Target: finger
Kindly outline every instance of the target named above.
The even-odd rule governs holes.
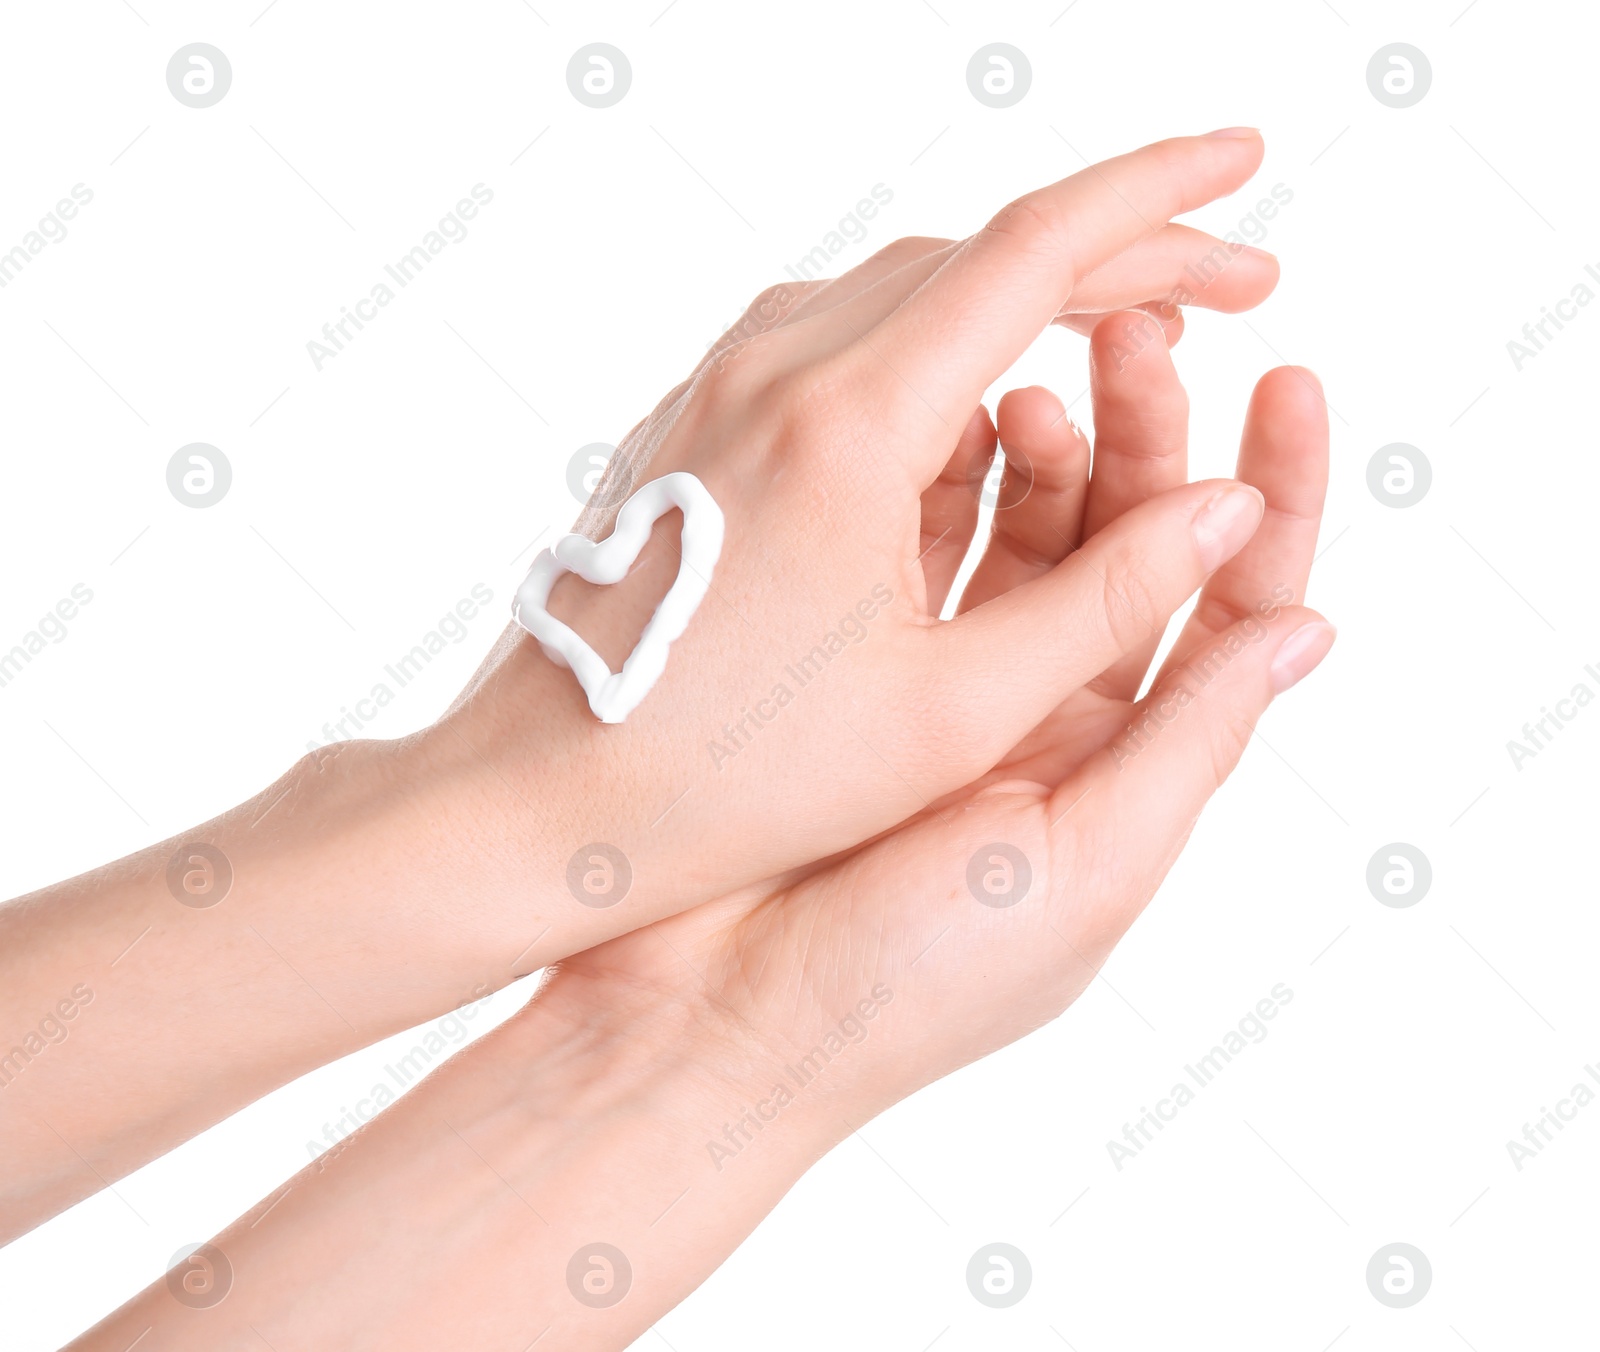
[[[1122,309],[1145,308],[1173,331],[1168,341],[1175,341],[1182,331],[1181,306],[1192,305],[1232,313],[1255,307],[1269,295],[1279,280],[1279,264],[1273,255],[1243,244],[1235,245],[1187,226],[1171,223],[1085,276],[1073,290],[1067,310],[1054,321],[1088,335],[1104,315]],[[913,239],[895,242],[859,268],[812,294],[784,322],[788,322],[833,310],[858,333],[878,324],[953,255],[958,245],[949,240]],[[878,261],[881,255],[890,255],[893,267]],[[878,285],[893,275],[896,286]]]
[[[1250,309],[1264,301],[1276,286],[1281,271],[1274,255],[1242,243],[1234,244],[1181,224],[1171,223],[1084,276],[1073,289],[1070,304],[1075,311],[1104,313],[1130,308],[1157,296],[1169,313],[1182,306],[1193,305],[1228,313]]]
[[[931,698],[941,706],[943,742],[971,777],[991,765],[1069,694],[1122,656],[1161,634],[1173,612],[1209,574],[1240,549],[1260,520],[1262,496],[1253,488],[1226,480],[1187,485],[1134,509],[1088,541],[1056,568],[995,598],[952,622],[924,631],[936,649],[927,662]]]
[[[1188,401],[1160,329],[1152,317],[1142,311],[1125,311],[1105,317],[1092,333],[1090,349],[1090,387],[1095,431],[1092,475],[1086,504],[1084,530],[1089,537],[1141,502],[1187,481]]]
[[[1181,306],[1192,304],[1232,313],[1258,305],[1275,287],[1280,272],[1274,256],[1244,245],[1233,245],[1186,226],[1171,224],[1090,274],[1074,292],[1072,307],[1055,321],[1087,335],[1107,312],[1138,307],[1156,316],[1168,332],[1169,346],[1182,334]],[[958,242],[936,237],[908,237],[894,241],[837,279],[807,281],[775,287],[752,304],[767,310],[784,301],[783,315],[771,327],[784,327],[823,315],[832,315],[828,334],[819,336],[818,349],[828,349],[877,325],[950,258]],[[751,328],[748,323],[729,332],[738,335]]]
[[[1065,862],[1064,876],[1073,876],[1073,860],[1111,859],[1138,894],[1107,897],[1102,914],[1083,916],[1088,932],[1113,941],[1133,920],[1176,857],[1202,808],[1235,767],[1270,701],[1318,666],[1334,642],[1334,629],[1314,611],[1293,607],[1280,610],[1269,623],[1252,618],[1232,626],[1162,677],[1117,736],[1051,793],[1052,847]],[[1092,905],[1088,894],[1075,899]]]
[[[1140,503],[1187,481],[1188,400],[1171,360],[1162,330],[1150,316],[1137,310],[1110,315],[1094,330],[1090,344],[1091,392],[1095,430],[1093,466],[1085,512],[1084,534],[1091,536]],[[1091,688],[1116,700],[1135,696],[1159,644],[1159,637],[1124,657],[1091,683]]]
[[[1168,348],[1175,346],[1185,330],[1185,319],[1181,308],[1168,313],[1167,302],[1148,301],[1126,308],[1147,314],[1160,325]],[[1080,314],[1070,312],[1057,319],[1056,324],[1088,337],[1105,317],[1105,314],[1088,312]]]
[[[1098,165],[1015,201],[962,245],[926,283],[884,319],[863,344],[860,364],[887,398],[901,405],[912,395],[952,427],[964,422],[967,412],[1069,302],[1076,285],[1096,268],[1166,225],[1171,218],[1236,189],[1254,172],[1264,151],[1258,133],[1232,132],[1164,141]],[[918,462],[914,468],[931,482],[948,449],[931,463]],[[913,445],[936,448],[938,438],[921,438]]]
[[[1329,431],[1326,404],[1318,378],[1306,368],[1282,367],[1267,373],[1256,385],[1245,421],[1238,461],[1238,477],[1260,489],[1266,502],[1263,524],[1246,548],[1208,581],[1192,614],[1174,646],[1168,665],[1183,661],[1194,648],[1264,606],[1282,606],[1303,602],[1320,526],[1328,475]]]
[[[955,451],[938,478],[922,493],[921,560],[927,591],[927,614],[939,615],[973,537],[979,513],[981,481],[975,487],[971,477],[975,466],[987,465],[992,458],[996,442],[996,430],[986,408],[980,405],[969,419]]]
[[[998,441],[1005,454],[1005,473],[997,496],[991,533],[983,555],[960,601],[963,614],[1056,566],[1080,544],[1091,451],[1085,435],[1068,417],[1060,401],[1051,391],[1038,386],[1006,392],[997,408]]]

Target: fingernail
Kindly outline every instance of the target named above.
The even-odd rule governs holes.
[[[1242,247],[1241,252],[1261,260],[1277,261],[1276,256],[1268,251],[1247,244]]]
[[[1295,685],[1319,665],[1331,648],[1336,636],[1336,627],[1326,622],[1319,621],[1302,625],[1283,642],[1273,660],[1270,670],[1271,680],[1275,694],[1280,694]]]
[[[1222,139],[1244,139],[1259,138],[1261,134],[1259,129],[1250,127],[1231,127],[1215,130],[1209,133],[1208,137]]]
[[[1203,505],[1192,521],[1192,529],[1203,567],[1210,573],[1236,553],[1253,532],[1262,515],[1264,504],[1263,496],[1252,486],[1236,483],[1217,492]]]

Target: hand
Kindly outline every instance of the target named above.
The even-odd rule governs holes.
[[[622,1346],[716,1266],[747,1229],[814,1157],[901,1097],[1057,1017],[1087,986],[1174,863],[1205,804],[1234,767],[1271,700],[1314,668],[1330,649],[1334,631],[1302,602],[1327,487],[1328,431],[1322,390],[1309,371],[1280,367],[1258,383],[1245,423],[1237,474],[1265,496],[1265,521],[1244,549],[1212,576],[1146,698],[1135,700],[1150,653],[1137,652],[1067,699],[976,788],[951,797],[875,843],[781,884],[733,895],[571,958],[540,997],[574,1026],[648,992],[681,1023],[720,1030],[706,1042],[741,1049],[719,1059],[746,1067],[743,1085],[682,1134],[681,1149],[701,1141],[701,1169],[674,1176],[672,1192],[693,1180],[702,1197],[669,1237],[652,1232],[657,1196],[608,1208],[607,1233],[658,1280],[638,1307],[603,1328],[580,1310],[559,1326],[575,1346]],[[1086,484],[1082,438],[1058,430],[1046,391],[1015,392],[1000,404],[1001,444],[1024,439],[1039,482],[1001,522],[973,582],[981,597],[1019,586],[1090,531],[1182,474],[1187,405],[1163,345],[1157,343],[1125,367],[1106,359],[1113,318],[1095,330],[1095,474]],[[714,1214],[724,1247],[690,1238]]]
[[[784,1058],[805,1053],[859,1001],[886,987],[895,1001],[864,1055],[849,1057],[843,1083],[871,1088],[871,1112],[1059,1015],[1093,977],[1175,860],[1206,802],[1236,763],[1269,701],[1322,661],[1333,641],[1332,627],[1302,605],[1326,483],[1327,425],[1321,390],[1308,371],[1281,367],[1259,382],[1246,423],[1238,474],[1267,498],[1266,521],[1243,551],[1209,579],[1193,614],[1144,700],[1133,700],[1144,673],[1139,660],[1122,662],[1063,703],[977,787],[950,797],[870,846],[776,888],[725,900],[571,958],[556,980],[675,984],[714,993],[711,1006]],[[1163,351],[1112,384],[1145,384],[1149,442],[1182,456],[1182,396]],[[1069,490],[1009,527],[1032,532],[1056,511],[1063,549],[1070,547],[1078,497]],[[1020,562],[991,549],[983,566],[994,586],[1016,585]],[[1115,389],[1097,392],[1097,425],[1116,437]],[[1091,484],[1086,517],[1093,519],[1099,484]]]
[[[296,1345],[353,1345],[361,1337],[400,1350],[467,1335],[483,1346],[620,1349],[708,1275],[811,1162],[895,1099],[1057,1016],[1085,986],[1154,890],[1269,701],[1324,656],[1332,631],[1300,606],[1326,487],[1327,428],[1320,390],[1309,372],[1283,367],[1260,381],[1246,421],[1238,473],[1265,495],[1266,521],[1242,552],[1212,576],[1150,695],[1135,703],[1141,658],[1121,661],[1063,704],[995,770],[995,781],[953,797],[867,847],[774,884],[727,896],[567,960],[523,1013],[449,1062],[414,1093],[216,1238],[236,1286],[216,1310],[184,1311],[157,1284],[74,1346],[114,1352],[152,1326],[171,1348],[206,1347],[236,1331]],[[1046,390],[1013,391],[998,406],[1000,443],[1033,462],[1035,483],[1025,499],[1014,480],[971,589],[1004,596],[1090,532],[1183,476],[1186,410],[1163,343],[1119,361],[1115,315],[1097,328],[1092,348],[1097,441],[1089,480],[1087,447]],[[627,1265],[597,1267],[596,1242]],[[596,1273],[607,1289],[597,1298],[581,1282]],[[426,1265],[413,1249],[427,1235]]]
[[[1002,537],[1001,559],[972,595],[987,602],[944,624],[937,611],[977,507],[966,474],[993,442],[986,417],[972,419],[984,392],[1049,323],[1170,293],[1185,264],[1221,250],[1206,301],[1237,309],[1259,301],[1277,280],[1274,261],[1167,223],[1169,216],[1239,187],[1260,162],[1255,134],[1174,139],[1111,161],[1021,199],[961,244],[902,240],[835,282],[768,297],[622,445],[581,524],[598,538],[631,487],[677,470],[696,473],[725,511],[728,533],[709,593],[652,692],[621,726],[597,723],[575,679],[513,629],[428,742],[433,759],[465,784],[483,924],[501,927],[499,960],[522,973],[715,896],[854,846],[983,775],[1078,687],[1147,653],[1168,616],[1253,530],[1260,498],[1223,482],[1194,485],[1124,513],[1108,486],[1086,547],[1069,557],[1069,538]],[[550,606],[616,669],[680,565],[672,516],[662,522],[624,583],[600,590],[569,576],[557,583]],[[567,877],[603,870],[612,852],[616,894],[575,900]],[[1008,414],[1026,429],[1045,412],[1024,393]],[[1072,489],[1044,483],[1041,500]]]
[[[1154,308],[1175,335],[1176,314],[1156,296],[1241,308],[1261,299],[1277,279],[1274,261],[1167,223],[1169,217],[1239,186],[1260,162],[1260,138],[1252,132],[1161,142],[1024,197],[960,245],[914,242],[892,248],[709,356],[694,379],[631,436],[615,471],[634,481],[688,468],[706,483],[728,514],[728,538],[710,595],[674,652],[661,682],[624,726],[597,724],[575,682],[514,628],[438,726],[395,743],[347,742],[306,759],[255,801],[173,840],[0,911],[0,985],[20,1026],[78,982],[92,954],[96,1016],[78,1023],[70,1056],[43,1057],[9,1093],[0,1142],[19,1168],[0,1196],[0,1234],[17,1233],[298,1074],[600,941],[857,844],[983,775],[1074,689],[1148,644],[1174,607],[1250,534],[1259,500],[1245,489],[1227,497],[1240,511],[1200,515],[1222,485],[1186,487],[1118,517],[1074,556],[946,625],[935,620],[960,532],[924,543],[919,498],[952,520],[976,506],[953,500],[951,473],[988,448],[986,421],[968,422],[985,389],[1047,324],[1126,304]],[[566,579],[551,603],[615,663],[676,568],[668,521],[623,584],[599,594]],[[223,904],[190,907],[169,882],[196,842],[221,855],[230,881]],[[627,856],[631,890],[599,899],[568,890],[598,841]],[[1212,279],[1199,297],[1179,290],[1185,263]],[[1027,397],[1001,424],[1027,427]]]

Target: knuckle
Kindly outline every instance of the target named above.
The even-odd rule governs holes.
[[[725,357],[728,352],[781,325],[786,318],[816,290],[816,283],[778,283],[764,289],[750,301],[737,321],[724,332],[713,346],[713,357]]]
[[[1074,282],[1078,276],[1069,224],[1055,200],[1046,192],[1036,192],[1024,195],[1005,206],[985,227],[985,235],[1002,237],[1009,248],[1026,258],[1041,257],[1048,259],[1053,267],[1066,281]]]
[[[1229,596],[1218,593],[1209,588],[1203,590],[1193,612],[1195,620],[1208,632],[1220,635],[1248,616],[1248,609]]]
[[[1215,782],[1219,785],[1227,779],[1237,765],[1250,741],[1253,731],[1249,722],[1241,716],[1234,715],[1223,720],[1215,727],[1210,743],[1211,766]]]
[[[763,398],[778,380],[781,367],[776,351],[777,341],[774,334],[758,333],[726,346],[708,362],[695,381],[692,396],[693,402],[706,413],[713,414],[744,406]]]
[[[844,360],[841,353],[810,362],[765,390],[764,410],[771,419],[775,438],[799,458],[822,462],[832,474],[839,472],[842,453],[852,461],[852,474],[860,475],[869,471],[865,456],[856,457],[852,450],[861,433],[858,427],[860,409],[871,406],[860,370]]]
[[[807,363],[783,388],[781,393],[786,411],[794,413],[825,407],[861,408],[867,393],[867,383],[864,365],[850,348],[819,357]]]
[[[948,246],[950,241],[936,237],[908,236],[893,240],[876,251],[867,261],[868,265],[876,263],[897,267]]]
[[[757,326],[759,331],[779,323],[803,300],[806,293],[803,288],[791,283],[778,283],[764,289],[749,303],[744,317]]]
[[[1031,193],[1016,199],[1001,209],[986,225],[985,233],[1002,237],[1015,247],[1030,253],[1045,253],[1064,256],[1070,264],[1070,235],[1061,213],[1048,196],[1038,193]]]
[[[1101,604],[1105,629],[1118,651],[1129,651],[1159,633],[1163,627],[1164,608],[1152,590],[1142,559],[1121,553],[1107,559],[1101,575]]]
[[[1193,153],[1183,138],[1172,138],[1160,142],[1155,146],[1158,171],[1158,181],[1164,188],[1162,196],[1167,199],[1163,215],[1181,215],[1200,204],[1198,199],[1192,200],[1186,189],[1194,173]]]
[[[1037,195],[1029,193],[1005,205],[984,227],[990,232],[1027,239],[1048,238],[1056,234],[1057,224],[1055,213]]]

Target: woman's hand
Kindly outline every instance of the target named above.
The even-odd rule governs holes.
[[[708,594],[654,689],[621,726],[598,723],[575,679],[514,627],[429,742],[437,762],[463,782],[485,923],[502,923],[501,970],[529,971],[607,938],[858,844],[985,774],[1032,728],[1092,679],[1138,666],[1175,608],[1251,534],[1260,496],[1225,481],[1189,486],[1125,512],[1135,467],[1099,497],[1085,547],[1025,509],[963,616],[941,624],[937,611],[978,509],[970,472],[986,463],[994,432],[978,407],[985,390],[1050,323],[1177,293],[1186,268],[1211,280],[1202,299],[1228,310],[1257,303],[1277,280],[1273,259],[1167,223],[1171,216],[1238,188],[1260,163],[1261,143],[1252,132],[1163,141],[1015,201],[975,235],[959,243],[901,240],[837,281],[767,295],[620,449],[581,524],[600,538],[631,488],[676,470],[697,474],[726,513],[726,540]],[[565,576],[549,606],[616,669],[680,567],[672,514],[661,523],[627,579],[604,590]],[[1025,392],[1000,416],[1026,428],[1061,415]],[[1077,490],[1042,482],[1041,502]],[[1068,425],[1058,421],[1038,435],[1061,440]]]
[[[587,1211],[578,1227],[618,1245],[639,1274],[636,1305],[599,1315],[551,1296],[561,1347],[622,1347],[709,1273],[814,1158],[901,1097],[1053,1020],[1083,991],[1158,887],[1209,799],[1237,762],[1270,701],[1320,663],[1334,630],[1302,603],[1320,522],[1329,456],[1325,401],[1312,374],[1280,367],[1258,383],[1245,423],[1237,474],[1265,496],[1265,521],[1246,547],[1212,576],[1145,699],[1135,700],[1151,651],[1137,651],[1067,698],[976,787],[942,800],[881,840],[773,887],[747,890],[580,954],[563,964],[523,1019],[538,1021],[542,1006],[570,1023],[649,993],[682,1024],[719,1030],[701,1041],[720,1048],[743,1082],[679,1127],[682,1151],[698,1145],[699,1163],[643,1185],[637,1206],[624,1198]],[[1055,431],[1045,391],[1016,392],[1000,404],[1001,443],[1027,437],[1035,488],[1001,522],[972,583],[980,598],[1014,588],[1141,498],[1182,475],[1187,405],[1162,343],[1123,366],[1109,358],[1114,317],[1095,332],[1096,473],[1085,486],[1082,439]],[[656,1214],[683,1188],[670,1229]]]
[[[198,1308],[158,1283],[74,1344],[85,1352],[116,1352],[151,1327],[174,1349],[214,1347],[235,1334],[281,1345],[425,1348],[468,1337],[478,1346],[597,1351],[624,1347],[707,1276],[817,1157],[896,1099],[1054,1018],[1079,994],[1156,889],[1208,799],[1234,765],[1266,704],[1325,655],[1332,630],[1300,606],[1319,522],[1327,468],[1327,424],[1320,390],[1309,372],[1282,367],[1260,381],[1246,421],[1238,473],[1265,496],[1266,521],[1243,551],[1211,577],[1149,696],[1135,702],[1148,652],[1121,660],[1068,699],[1001,761],[987,784],[947,798],[874,843],[771,884],[739,891],[566,960],[524,1011],[456,1057],[409,1096],[229,1228],[203,1253],[196,1277],[227,1273],[227,1299]],[[1092,352],[1097,438],[1091,479],[1087,447],[1046,390],[1013,391],[998,407],[999,441],[1034,467],[1029,492],[1013,480],[970,592],[1004,597],[1096,530],[1183,477],[1187,409],[1163,343],[1124,363],[1116,329],[1137,316],[1113,316],[1096,329]],[[925,512],[959,505],[934,493]]]
[[[844,1023],[876,1018],[870,1037],[818,1071],[818,1088],[851,1101],[859,1119],[1058,1016],[1093,978],[1175,861],[1204,806],[1237,762],[1271,700],[1318,665],[1333,643],[1333,628],[1302,604],[1319,526],[1328,466],[1326,408],[1314,375],[1281,367],[1260,380],[1246,420],[1237,473],[1266,497],[1265,522],[1242,551],[1213,575],[1145,698],[1135,699],[1149,654],[1119,663],[1068,698],[974,787],[946,798],[872,844],[767,888],[737,894],[575,956],[561,966],[548,988],[553,999],[572,986],[603,1004],[610,985],[700,994],[707,1014],[770,1053],[774,1065],[796,1065]],[[1077,452],[1041,457],[1046,473],[1064,469],[1065,490],[1021,505],[1005,530],[1037,539],[1059,532],[1062,552],[1115,490],[1098,482],[1102,465],[1114,480],[1135,467],[1157,478],[1181,469],[1184,401],[1164,349],[1097,384],[1097,470],[1086,497],[1072,488]],[[1042,561],[997,547],[998,535],[973,581],[999,589],[1015,586]],[[1120,441],[1137,406],[1145,417],[1134,444]]]
[[[16,1165],[0,1196],[0,1235],[19,1233],[295,1076],[566,956],[739,888],[763,887],[820,857],[852,848],[987,774],[1079,687],[1146,654],[1169,614],[1255,527],[1260,496],[1222,483],[1184,487],[1125,511],[1111,492],[1087,509],[1096,530],[1073,556],[1021,510],[997,553],[1013,556],[1009,582],[993,567],[970,595],[993,597],[947,625],[935,618],[977,505],[964,480],[991,448],[980,397],[1045,326],[1132,304],[1177,333],[1172,299],[1237,310],[1259,301],[1277,280],[1274,260],[1167,222],[1246,181],[1261,159],[1260,137],[1247,131],[1161,142],[1023,197],[965,242],[907,241],[777,308],[760,306],[628,440],[611,473],[624,487],[682,469],[698,474],[727,513],[727,539],[711,590],[647,699],[621,727],[597,723],[574,680],[514,627],[440,724],[400,741],[343,743],[307,758],[256,800],[165,843],[0,910],[0,1017],[24,1028],[81,984],[94,998],[65,1051],[36,1056],[7,1088],[0,1151]],[[666,520],[624,582],[601,592],[564,579],[551,606],[616,665],[679,566]],[[1025,391],[1000,410],[1001,436],[1068,446],[1056,407]],[[584,526],[598,535],[618,500],[608,479]],[[1040,775],[1067,743],[1046,731]],[[1034,774],[1027,743],[1014,767]]]

